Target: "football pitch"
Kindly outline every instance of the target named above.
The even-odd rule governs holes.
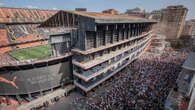
[[[44,45],[40,46],[29,48],[18,50],[10,52],[9,51],[9,55],[10,55],[21,62],[23,62],[27,60],[40,59],[46,58],[51,56],[52,52],[51,54],[51,46],[49,45]]]

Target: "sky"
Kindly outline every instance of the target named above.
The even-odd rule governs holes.
[[[53,10],[51,9],[66,10],[73,10],[76,8],[87,8],[87,11],[91,11],[100,12],[106,9],[108,9],[113,8],[117,10],[121,13],[123,13],[127,10],[125,9],[132,9],[137,7],[145,9],[149,12],[150,12],[153,10],[164,8],[165,8],[170,5],[183,5],[189,9],[189,11],[187,15],[187,19],[190,19],[195,18],[195,8],[194,3],[195,5],[195,0],[0,0],[0,7],[5,7],[24,8],[29,8],[46,9]]]

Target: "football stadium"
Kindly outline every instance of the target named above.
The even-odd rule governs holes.
[[[27,109],[34,109],[43,106],[47,106],[55,101],[59,100],[59,98],[66,95],[68,91],[74,89],[83,95],[87,95],[92,90],[116,74],[132,62],[141,56],[148,47],[149,47],[152,35],[152,27],[156,22],[156,21],[143,18],[142,17],[126,15],[114,15],[94,12],[76,11],[62,10],[58,11],[33,9],[11,8],[0,8],[0,86],[0,98],[1,102],[8,104],[16,103],[25,105],[17,108],[22,110]],[[47,97],[51,93],[57,93],[51,97]],[[70,87],[72,89],[66,89],[66,87]],[[25,103],[31,103],[29,104],[23,104]],[[59,92],[61,90],[64,92]]]

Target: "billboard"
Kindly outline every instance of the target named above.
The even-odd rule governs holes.
[[[0,72],[0,95],[10,95],[25,94],[42,91],[42,90],[46,90],[60,85],[61,83],[65,83],[70,82],[70,81],[72,77],[71,65],[71,61],[69,60],[66,61],[55,63],[51,65],[44,66],[37,68],[38,67],[16,71],[14,71]]]

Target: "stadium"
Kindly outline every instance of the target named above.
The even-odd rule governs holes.
[[[139,17],[127,15],[115,15],[92,12],[70,11],[64,10],[58,11],[31,9],[7,8],[0,8],[0,85],[0,90],[1,100],[5,99],[10,104],[9,100],[13,100],[20,104],[30,102],[37,98],[52,92],[59,88],[62,88],[70,84],[76,86],[76,90],[85,96],[90,91],[106,80],[110,78],[125,67],[142,55],[145,50],[149,47],[152,35],[152,25],[156,23],[156,21],[146,19]],[[37,105],[29,107],[31,109]]]
[[[62,30],[55,28],[56,29],[44,28],[37,28],[38,25],[56,13],[56,11],[45,10],[31,9],[7,8],[0,8],[0,89],[1,101],[11,105],[10,101],[15,101],[18,103],[25,103],[37,98],[38,97],[47,93],[53,91],[57,88],[61,87],[62,85],[69,84],[72,78],[71,73],[71,58],[72,54],[68,53],[66,55],[57,57],[52,56],[51,45],[48,44],[49,34],[54,33],[61,32]]]

